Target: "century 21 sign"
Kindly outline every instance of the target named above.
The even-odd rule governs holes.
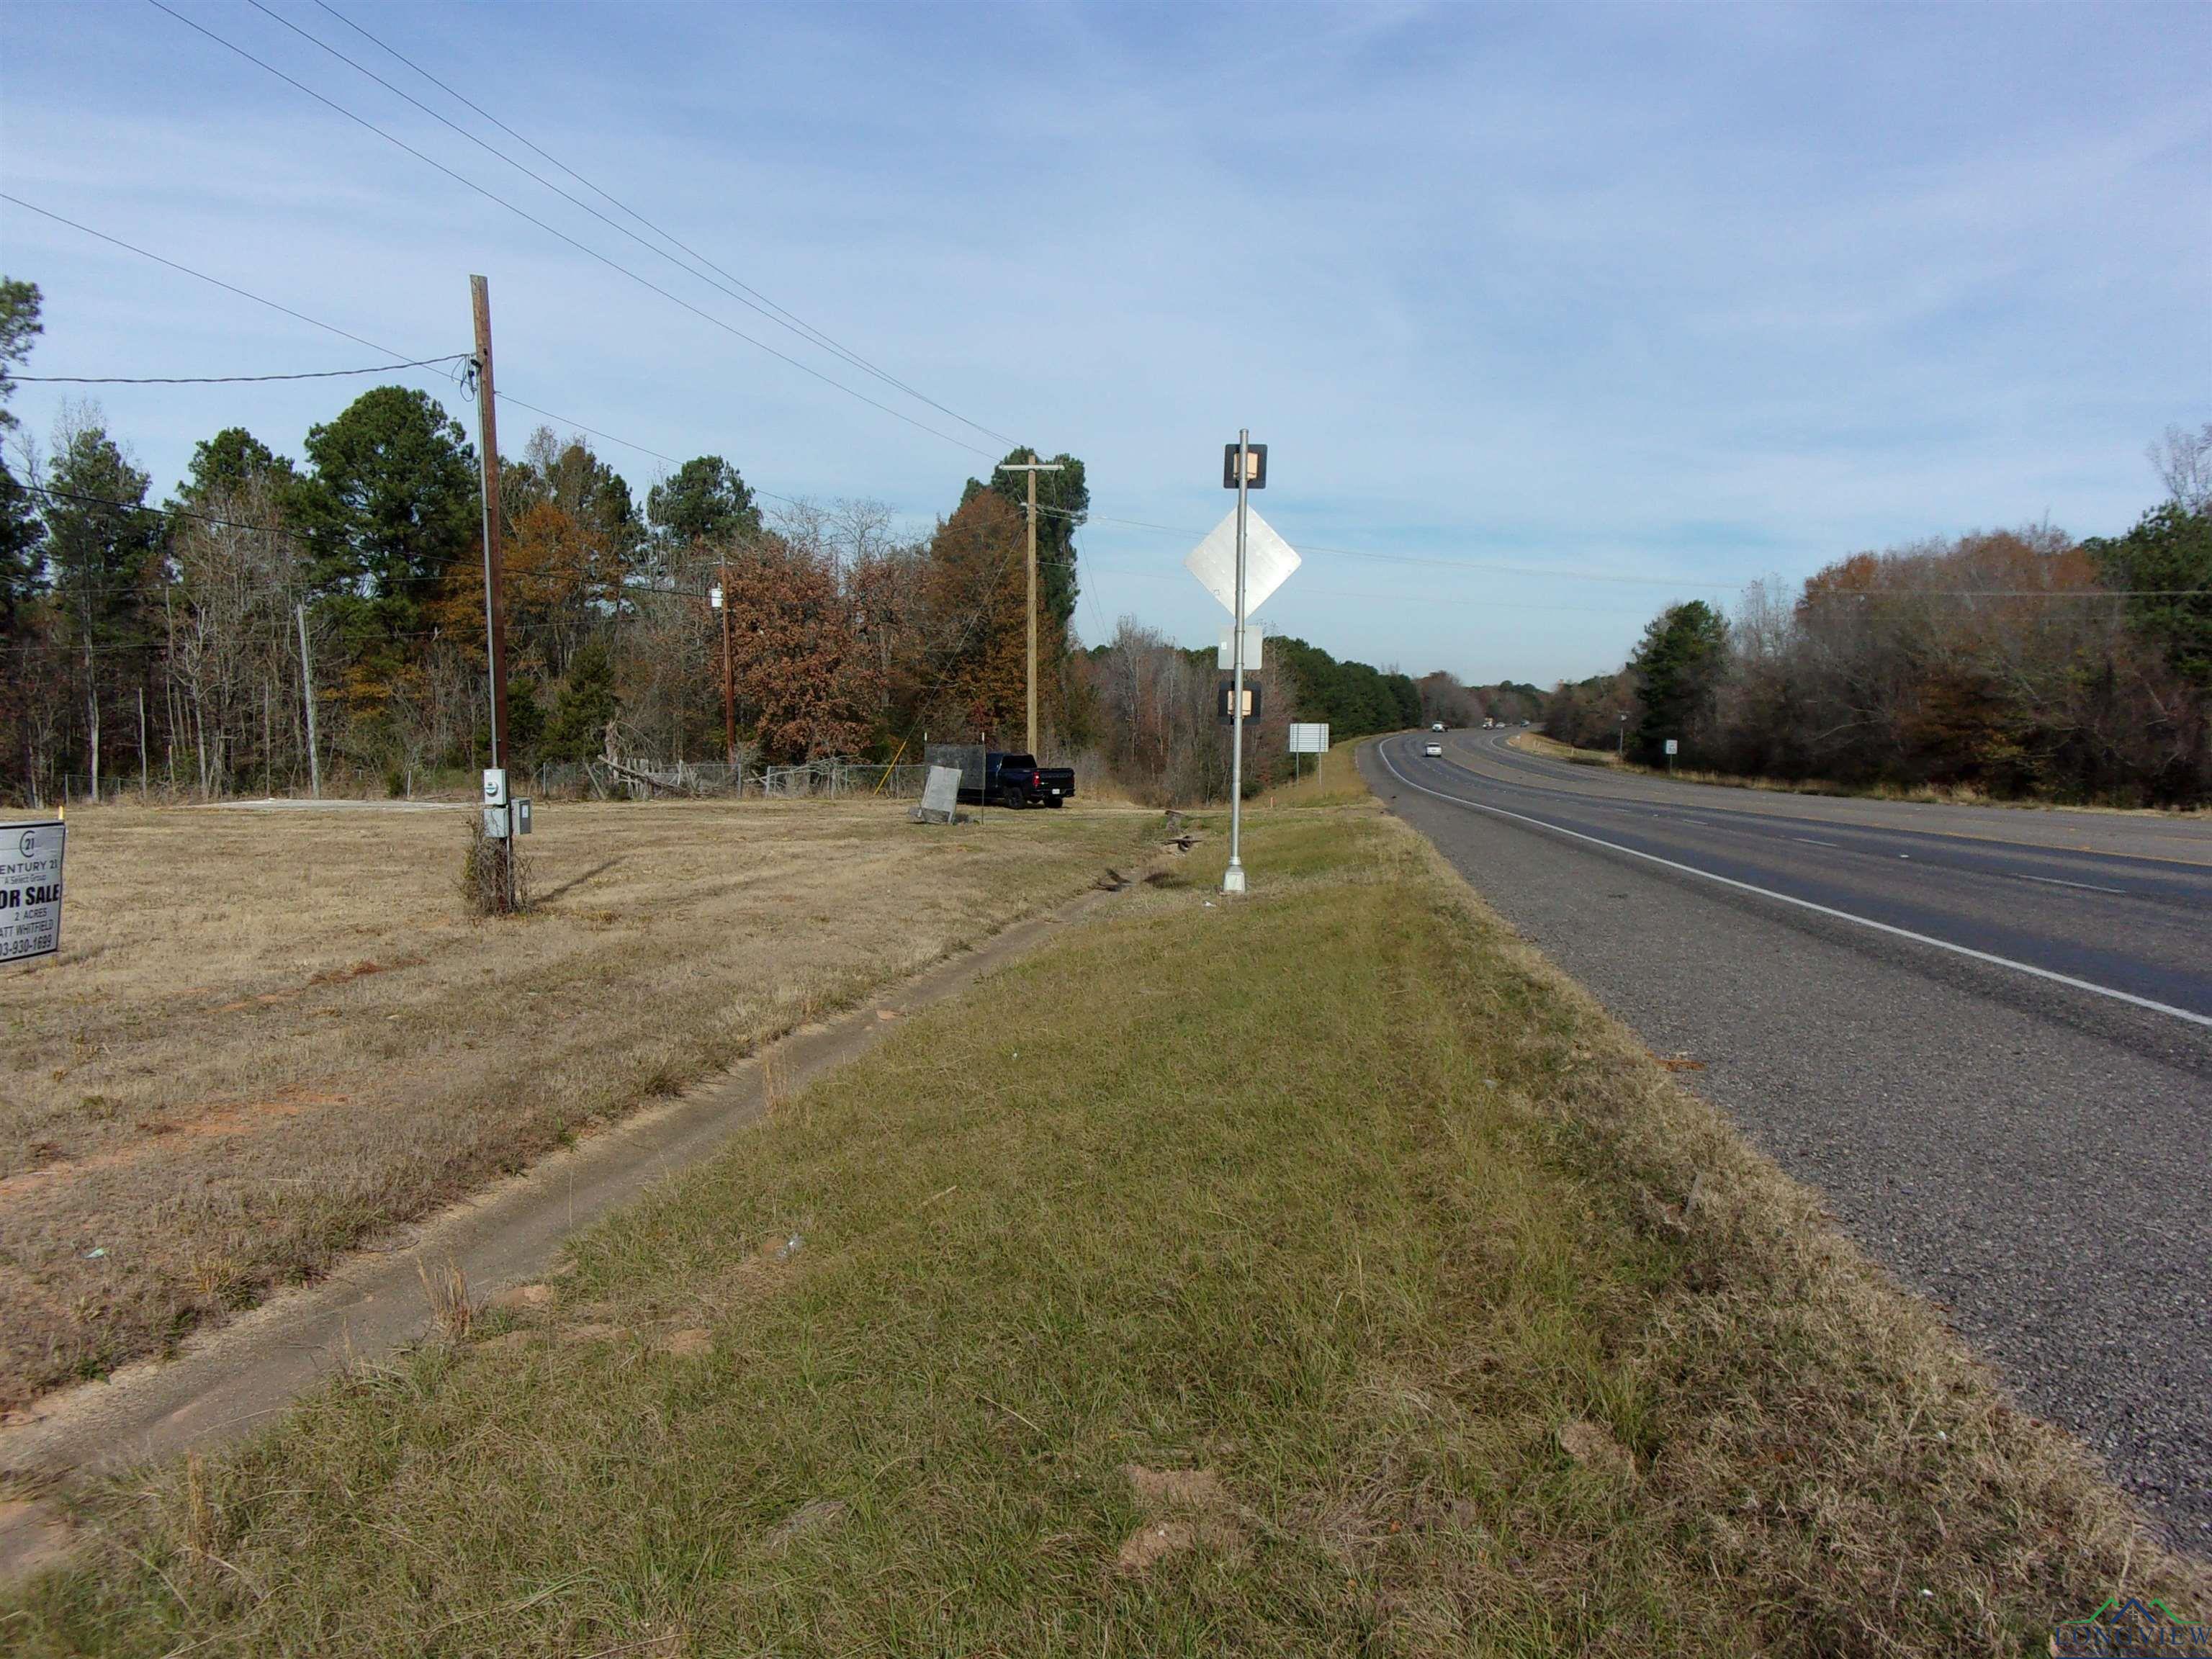
[[[60,820],[0,823],[0,965],[54,954],[59,949],[65,826]]]

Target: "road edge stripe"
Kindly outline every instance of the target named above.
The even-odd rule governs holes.
[[[1405,776],[1395,765],[1384,744],[1378,742],[1374,750],[1392,775],[1407,787],[1444,800],[1549,831],[1726,886],[1905,939],[2173,1018],[2212,1030],[2212,1017],[1882,922],[1705,870],[1516,812],[1428,787]]]

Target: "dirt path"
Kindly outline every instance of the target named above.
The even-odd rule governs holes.
[[[634,1198],[662,1176],[695,1164],[763,1115],[768,1093],[792,1091],[863,1054],[901,1016],[957,996],[981,976],[1018,958],[1110,896],[1093,890],[1050,913],[1013,925],[979,946],[887,990],[834,1021],[808,1025],[665,1106],[644,1112],[421,1223],[404,1248],[351,1255],[319,1285],[280,1297],[187,1343],[174,1359],[136,1363],[107,1378],[46,1396],[0,1428],[0,1481],[52,1498],[82,1475],[241,1436],[340,1368],[422,1339],[431,1322],[423,1283],[458,1266],[473,1298],[544,1274],[568,1235]],[[0,1580],[31,1570],[68,1546],[58,1504],[0,1499]]]

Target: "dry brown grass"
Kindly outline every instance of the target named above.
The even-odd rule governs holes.
[[[98,810],[73,815],[64,951],[57,959],[6,976],[0,1096],[0,1407],[164,1347],[199,1321],[321,1271],[337,1254],[738,1059],[761,1042],[1090,884],[1105,861],[1128,858],[1138,823],[1127,814],[999,814],[951,831],[908,824],[902,802],[856,805],[602,804],[556,807],[529,842],[538,902],[524,918],[472,922],[455,886],[470,821],[458,811]]]
[[[1517,732],[1509,739],[1509,745],[1544,757],[1570,761],[1575,763],[1614,766],[1621,763],[1620,755],[1611,750],[1580,749],[1531,730]]]

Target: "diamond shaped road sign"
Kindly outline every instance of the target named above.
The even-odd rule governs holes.
[[[1256,611],[1299,567],[1301,561],[1295,550],[1255,512],[1248,507],[1245,595],[1247,616]],[[1186,566],[1206,590],[1234,616],[1236,610],[1236,511],[1233,507],[1185,560]]]

